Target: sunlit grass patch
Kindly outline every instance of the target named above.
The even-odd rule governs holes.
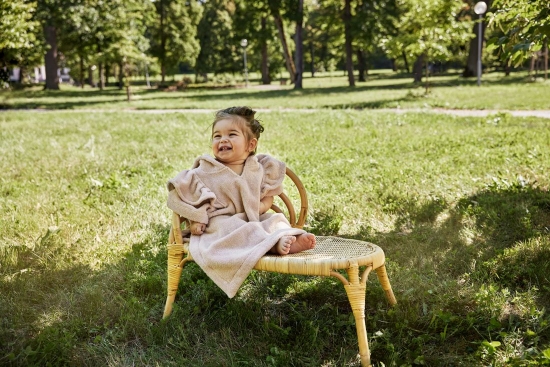
[[[171,318],[161,322],[166,280],[166,251],[170,213],[166,206],[166,180],[191,165],[195,157],[209,151],[208,127],[213,114],[142,114],[118,112],[4,112],[0,114],[0,262],[0,363],[12,365],[237,365],[273,366],[277,365],[358,366],[355,327],[347,297],[338,280],[253,272],[234,299],[229,300],[194,263],[186,267]],[[550,210],[549,204],[550,131],[546,120],[499,115],[486,118],[465,118],[425,114],[392,114],[370,111],[333,110],[318,112],[261,112],[266,131],[258,148],[283,160],[301,177],[310,198],[309,231],[361,239],[380,245],[386,252],[388,273],[399,303],[395,308],[388,307],[381,286],[374,280],[368,283],[366,316],[373,361],[379,365],[525,365],[545,362],[545,352],[550,346],[549,292]]]
[[[412,76],[385,70],[374,73],[364,82],[357,82],[355,87],[349,87],[347,77],[339,73],[333,75],[319,74],[314,78],[304,74],[304,90],[294,90],[292,85],[273,85],[266,88],[255,78],[247,89],[240,85],[229,88],[197,84],[183,90],[173,90],[146,88],[142,85],[133,87],[132,101],[127,101],[126,91],[113,86],[101,91],[96,88],[80,88],[68,85],[61,85],[61,91],[47,91],[38,86],[21,90],[0,91],[0,109],[55,109],[66,110],[77,109],[118,111],[123,110],[194,109],[218,109],[222,105],[250,105],[255,108],[274,109],[360,109],[400,108],[427,109],[437,108],[456,109],[505,110],[509,109],[530,110],[550,110],[548,82],[531,83],[526,71],[520,71],[506,78],[502,73],[483,74],[483,85],[477,86],[475,78],[464,78],[456,71],[430,77],[430,90],[427,94],[423,84],[414,84]]]

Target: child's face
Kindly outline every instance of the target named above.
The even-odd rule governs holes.
[[[248,140],[248,139],[241,126],[237,123],[230,119],[224,119],[217,122],[213,128],[212,141],[212,147],[213,153],[217,160],[225,164],[229,164],[242,163],[256,147],[257,143],[257,139]]]

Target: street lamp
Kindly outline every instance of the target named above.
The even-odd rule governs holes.
[[[474,8],[474,12],[479,15],[478,34],[478,51],[477,74],[477,83],[479,87],[481,84],[482,62],[481,60],[482,46],[482,31],[483,27],[482,18],[487,9],[487,5],[484,1],[480,1],[475,4]]]
[[[248,71],[247,67],[246,48],[248,43],[247,39],[242,39],[240,43],[240,44],[243,49],[244,68],[245,75],[246,87],[248,87]]]

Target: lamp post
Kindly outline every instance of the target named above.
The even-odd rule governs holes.
[[[487,9],[487,5],[484,1],[480,1],[475,4],[474,8],[474,12],[479,15],[478,34],[478,51],[477,74],[477,85],[479,86],[481,85],[482,63],[481,59],[482,49],[482,37],[483,31],[482,33],[483,27],[482,18]]]
[[[240,43],[240,44],[243,49],[244,68],[245,78],[246,87],[248,88],[248,71],[247,67],[246,48],[248,43],[247,39],[242,39]]]

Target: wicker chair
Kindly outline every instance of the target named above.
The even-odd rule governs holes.
[[[365,319],[365,312],[366,282],[370,271],[375,270],[389,303],[393,306],[396,302],[385,268],[385,255],[381,248],[373,244],[361,241],[328,236],[317,236],[317,243],[314,249],[283,256],[267,254],[258,261],[254,269],[288,274],[326,276],[334,276],[343,283],[355,317],[361,363],[362,367],[371,366]],[[183,268],[186,263],[193,260],[188,250],[188,243],[182,239],[182,224],[188,222],[173,212],[171,230],[169,235],[168,254],[168,293],[163,318],[170,315]],[[295,185],[299,193],[301,205],[298,217],[290,199],[284,193],[279,196],[287,209],[287,214],[290,223],[293,227],[302,228],[305,222],[308,206],[307,194],[303,185],[300,180],[288,167],[286,173]],[[276,212],[284,212],[274,204],[271,209]],[[348,278],[336,271],[342,269],[347,272]],[[360,275],[360,269],[365,267]]]

